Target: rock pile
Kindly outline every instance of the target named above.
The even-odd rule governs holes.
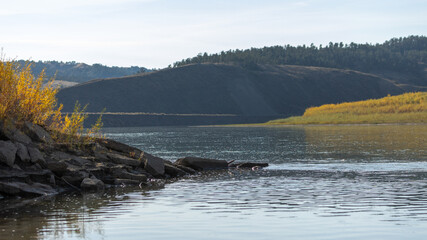
[[[195,174],[199,171],[218,169],[226,169],[230,166],[226,161],[191,157],[182,158],[173,163],[117,141],[106,139],[98,139],[91,143],[76,147],[65,144],[55,143],[48,131],[40,126],[27,122],[18,128],[0,122],[0,199],[9,196],[20,196],[29,197],[56,194],[60,192],[69,190],[88,191],[98,191],[111,186],[136,185],[142,186],[147,184],[148,179],[160,178],[160,179],[181,177],[188,174]]]

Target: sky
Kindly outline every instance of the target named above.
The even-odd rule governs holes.
[[[175,62],[204,52],[213,53],[234,49],[280,45],[326,44],[330,42],[381,43],[394,37],[403,37],[411,35],[427,35],[427,0],[360,0],[356,1],[334,0],[70,0],[0,0],[0,46],[4,55],[11,59],[73,61],[91,64],[98,63],[110,66],[138,66],[150,68],[163,68]]]

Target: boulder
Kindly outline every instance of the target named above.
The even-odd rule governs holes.
[[[0,140],[0,162],[4,163],[10,167],[13,167],[16,157],[17,147],[10,141],[4,141]]]
[[[115,153],[106,153],[107,157],[113,162],[117,164],[121,164],[129,166],[137,167],[141,165],[141,161],[139,160],[128,157]]]
[[[30,144],[32,141],[30,137],[29,137],[25,134],[19,130],[16,130],[13,134],[11,138],[13,140],[17,142],[20,142],[26,144]]]
[[[80,186],[83,180],[84,179],[89,177],[89,173],[83,170],[73,169],[68,168],[66,173],[61,178],[67,185],[70,184],[75,187],[78,186]]]
[[[23,129],[26,134],[34,141],[43,142],[50,144],[53,144],[54,142],[50,135],[44,128],[40,126],[29,122],[25,122],[23,126]]]
[[[43,155],[42,154],[37,148],[33,147],[28,147],[28,152],[32,163],[38,163],[43,166],[46,166],[46,162]]]
[[[3,133],[7,138],[16,142],[20,142],[25,144],[29,144],[32,142],[31,138],[18,129],[13,125],[11,125],[6,128],[4,128]]]
[[[68,164],[63,160],[62,160],[51,159],[46,162],[47,168],[53,172],[54,173],[61,176],[66,172],[67,172]]]
[[[86,191],[102,191],[104,188],[104,183],[100,180],[93,177],[91,178],[84,178],[82,181],[80,186],[81,190]]]
[[[195,170],[200,171],[208,170],[227,169],[228,167],[228,162],[224,160],[207,159],[203,158],[193,157],[187,157],[179,159],[173,164],[189,167]]]
[[[126,156],[137,159],[140,159],[142,151],[134,147],[109,139],[97,139],[97,143],[106,148],[112,150],[122,153],[124,153]]]
[[[165,173],[172,177],[179,177],[183,176],[187,174],[188,173],[184,171],[179,168],[174,166],[174,165],[167,163],[165,163]]]
[[[180,165],[173,164],[174,166],[184,171],[189,174],[196,174],[197,172],[193,169],[192,168]]]
[[[148,154],[148,155],[144,153],[143,157],[144,165],[144,169],[153,176],[156,177],[163,177],[165,173],[165,167],[164,160],[160,158],[156,157],[151,157],[153,156]]]
[[[136,180],[142,182],[143,180],[143,182],[147,181],[147,177],[145,174],[141,174],[131,173],[125,170],[126,169],[117,168],[115,169],[113,169],[112,172],[113,176],[120,179],[127,179]]]
[[[22,182],[15,182],[7,181],[9,182],[0,181],[0,193],[7,195],[18,196],[39,196],[56,194],[58,192],[51,187],[51,186],[44,184],[38,183],[30,184]]]
[[[30,162],[31,159],[27,148],[24,144],[17,142],[15,144],[17,148],[16,156],[23,162]]]
[[[50,155],[51,158],[60,161],[66,161],[74,165],[81,166],[93,165],[92,161],[82,158],[78,156],[72,155],[64,152],[58,151],[56,151],[51,154]]]

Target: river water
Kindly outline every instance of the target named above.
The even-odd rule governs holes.
[[[427,125],[362,125],[358,126],[330,126],[223,128],[166,127],[156,128],[108,128],[104,130],[107,137],[135,146],[155,155],[171,160],[186,156],[196,156],[227,160],[268,162],[270,166],[262,170],[236,170],[212,172],[169,182],[154,182],[149,189],[130,188],[110,190],[99,194],[66,194],[46,199],[31,200],[21,207],[0,213],[0,239],[324,239],[426,239],[427,229]]]

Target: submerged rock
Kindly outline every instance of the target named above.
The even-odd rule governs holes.
[[[93,178],[84,178],[80,186],[80,188],[84,191],[100,191],[104,189],[104,184],[101,180],[91,177]]]
[[[244,163],[240,163],[230,164],[229,167],[242,168],[251,168],[249,169],[258,168],[256,169],[261,168],[268,167],[269,164],[267,163],[256,163],[250,162],[246,162]]]
[[[194,157],[186,157],[184,158],[178,159],[175,163],[175,165],[179,165],[192,168],[193,169],[197,171],[213,170],[222,169],[227,169],[228,167],[228,162],[224,160],[219,160],[202,158]]]
[[[1,192],[8,195],[19,196],[38,196],[55,194],[58,192],[57,191],[47,184],[37,183],[30,184],[22,182],[8,182],[0,181],[0,192]]]

